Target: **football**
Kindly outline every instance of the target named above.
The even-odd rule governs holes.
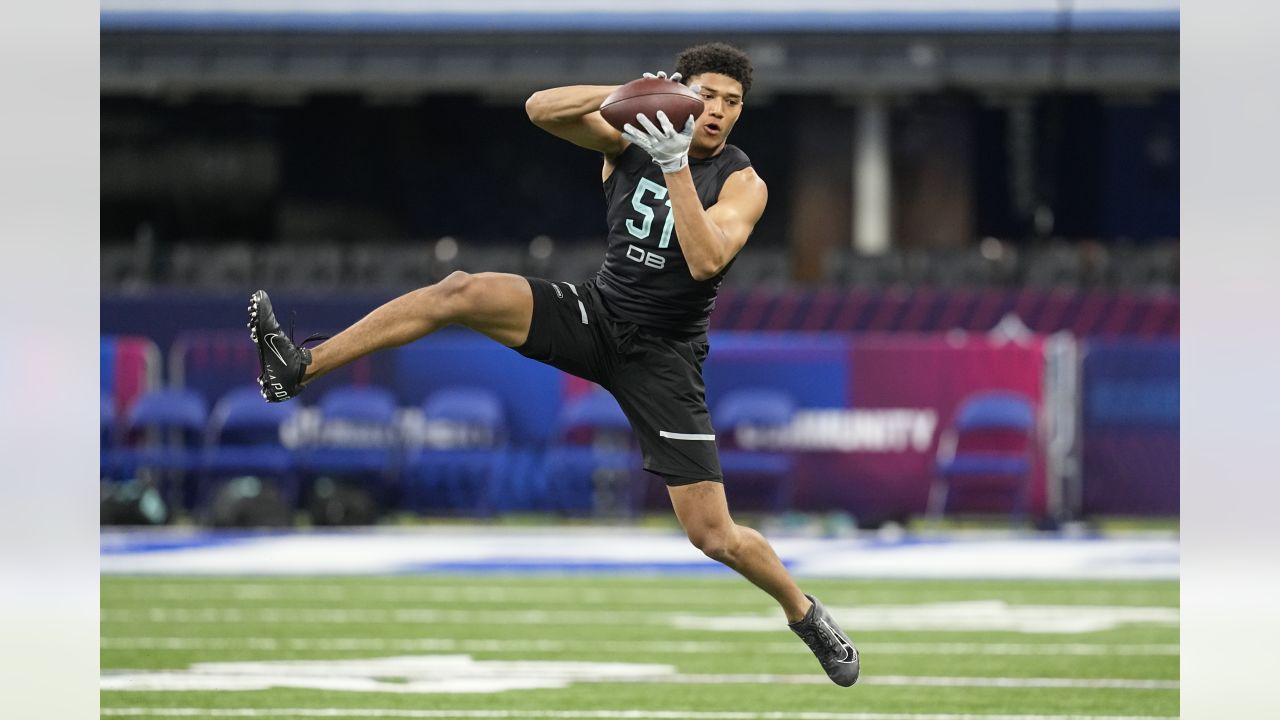
[[[636,120],[637,115],[643,113],[654,123],[658,124],[656,113],[660,110],[664,112],[678,131],[683,129],[689,117],[697,118],[703,112],[704,104],[699,96],[681,83],[659,78],[641,78],[621,86],[605,98],[600,107],[601,116],[612,126],[620,131],[629,123],[643,130]]]

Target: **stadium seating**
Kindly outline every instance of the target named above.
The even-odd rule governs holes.
[[[206,400],[197,392],[180,389],[153,390],[139,397],[127,413],[119,442],[110,452],[108,462],[113,474],[126,479],[146,474],[161,489],[165,500],[171,507],[192,507],[194,491],[193,482],[201,468],[203,439],[208,417]]]
[[[961,402],[973,391],[999,387],[1018,390],[1040,404],[1044,372],[1043,337],[1008,346],[976,334],[892,336],[887,334],[713,332],[707,367],[707,395],[724,452],[764,448],[735,446],[734,413],[722,403],[734,391],[764,387],[789,393],[806,414],[817,413],[828,435],[793,452],[793,487],[756,482],[761,506],[816,510],[833,503],[868,521],[925,513],[936,468],[936,423],[946,430]],[[628,427],[612,399],[589,383],[568,376],[470,332],[450,331],[373,358],[382,364],[362,370],[395,395],[386,407],[389,424],[371,447],[335,447],[385,453],[384,440],[422,437],[423,398],[447,398],[460,388],[483,388],[491,399],[439,404],[430,412],[456,413],[461,405],[487,409],[476,425],[499,424],[504,430],[470,436],[470,447],[391,446],[391,473],[352,473],[354,483],[369,483],[389,507],[401,499],[410,511],[488,513],[538,511],[626,513],[629,508],[666,509],[661,483],[642,473]],[[1084,367],[1079,396],[1083,404],[1083,512],[1153,514],[1176,511],[1177,465],[1164,462],[1177,442],[1177,340],[1091,340],[1078,345]],[[358,368],[345,368],[312,385],[302,397],[283,406],[267,406],[244,381],[257,372],[256,350],[239,331],[188,334],[171,350],[171,383],[216,399],[237,388],[247,407],[294,413],[285,425],[289,451],[276,450],[277,461],[250,475],[272,476],[285,461],[300,475],[322,442],[323,410],[312,405],[345,384]],[[845,315],[871,327],[919,325],[946,294],[937,291],[932,302],[871,301],[865,293],[844,305],[842,292],[757,291],[742,305],[740,293],[723,310],[732,320],[767,326],[799,318],[819,326]],[[103,337],[103,421],[124,429],[135,397],[158,379],[159,358],[150,341]],[[133,478],[144,444],[136,431],[122,450],[114,447],[115,433],[105,426],[102,478],[119,481]],[[1044,323],[1076,300],[1026,291],[1012,294],[1010,301]],[[1116,311],[1102,321],[1116,328],[1130,327],[1136,304],[1098,296],[1083,305],[1087,315]],[[1044,513],[1046,478],[1057,466],[1047,459],[1034,465],[1031,512]],[[1001,309],[1002,291],[969,294],[975,314],[990,315]],[[889,451],[879,445],[900,443],[887,435],[902,412],[911,414],[914,434]],[[205,453],[201,466],[216,483],[234,474]],[[219,436],[217,413],[189,443]],[[1009,511],[1010,478],[1003,478],[999,512]],[[445,475],[416,466],[433,462],[453,466]],[[961,491],[977,486],[973,477],[956,474]],[[391,484],[403,464],[404,492]],[[735,458],[726,454],[726,471],[734,473]],[[857,484],[833,481],[843,476],[859,477]],[[1167,314],[1176,322],[1176,302]]]
[[[204,244],[184,243],[175,247],[170,257],[169,279],[173,283],[182,287],[206,290],[233,287],[247,287],[253,282],[252,269],[254,265],[254,251],[247,242],[232,242],[217,244]]]
[[[344,274],[343,246],[335,243],[318,242],[301,245],[275,245],[262,247],[255,253],[253,283],[257,287],[278,288],[305,288],[309,290],[329,290],[341,287]]]
[[[510,238],[466,239],[380,239],[347,243],[319,240],[305,244],[254,244],[241,240],[177,242],[164,253],[148,252],[128,243],[103,245],[101,273],[103,291],[129,293],[156,287],[239,290],[254,284],[280,290],[357,288],[407,290],[437,281],[453,270],[510,272],[573,281],[587,280],[600,266],[603,248],[600,239],[562,240],[548,244],[534,257],[524,241]],[[963,250],[894,249],[879,255],[865,255],[843,248],[830,250],[822,261],[822,285],[871,292],[895,287],[952,288],[993,288],[1167,290],[1179,286],[1177,242],[1142,245],[1055,242],[1025,246],[995,240]],[[738,259],[725,281],[729,289],[796,287],[790,274],[790,251],[785,247],[757,240]]]
[[[503,467],[507,437],[506,412],[498,395],[490,389],[476,387],[453,387],[439,390],[426,399],[422,408],[423,434],[407,452],[402,507],[417,512],[444,509],[475,515],[488,515],[494,511],[496,489],[512,479],[498,473]]]
[[[556,439],[546,453],[545,468],[547,490],[555,511],[567,514],[583,514],[591,512],[631,514],[635,510],[637,489],[632,477],[640,464],[629,423],[616,400],[606,391],[598,389],[568,402],[563,408],[558,424]]]
[[[384,388],[345,386],[329,390],[316,407],[317,421],[312,427],[313,432],[305,434],[295,458],[299,470],[306,479],[329,477],[348,479],[363,483],[373,497],[383,504],[390,504],[401,466],[401,438],[397,423],[398,407],[393,394]]]
[[[961,404],[951,424],[939,441],[936,479],[931,488],[928,505],[930,514],[937,517],[945,514],[960,490],[975,490],[985,496],[979,506],[986,511],[995,508],[1009,512],[1016,521],[1027,517],[1030,487],[1036,456],[1034,408],[1030,400],[1016,393],[1001,391],[992,391],[973,394]],[[1005,507],[991,504],[990,496],[993,492],[1010,499]]]
[[[297,403],[268,404],[264,402],[256,385],[233,389],[218,400],[210,414],[206,436],[206,446],[201,467],[201,478],[196,508],[205,507],[222,479],[246,475],[275,479],[290,506],[296,505],[299,498],[299,484],[293,454],[282,442],[280,429],[302,409]]]
[[[1031,329],[1044,335],[1066,330],[1079,337],[1176,337],[1179,333],[1179,301],[1176,294],[1123,292],[1107,290],[963,289],[902,288],[873,291],[838,289],[766,289],[735,290],[728,287],[721,291],[711,322],[713,330],[730,331],[870,333],[875,332],[918,333],[960,331],[985,333],[1010,312],[1017,315]]]
[[[395,243],[363,244],[352,247],[348,256],[346,284],[350,288],[387,288],[406,291],[420,287],[429,279],[438,275],[433,269],[433,257],[432,246],[426,242],[411,243]]]
[[[765,247],[753,248],[750,252],[744,252],[736,257],[724,281],[726,287],[746,288],[765,287],[779,288],[788,284],[787,270],[788,264],[788,250]]]
[[[100,260],[100,278],[101,286],[104,290],[109,289],[124,293],[133,293],[147,289],[153,282],[152,275],[147,263],[148,257],[131,245],[108,244],[104,243],[101,247]]]

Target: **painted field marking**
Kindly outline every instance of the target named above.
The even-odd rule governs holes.
[[[1178,608],[1165,606],[1100,606],[1013,604],[1000,600],[977,600],[958,602],[940,602],[903,605],[865,605],[853,607],[827,606],[846,629],[913,631],[925,630],[1078,634],[1111,630],[1124,625],[1135,624],[1177,626],[1181,616]],[[678,628],[730,632],[775,631],[781,611],[770,614],[744,614],[724,616],[677,614],[672,617],[673,624]]]
[[[101,691],[183,692],[188,691],[245,691],[287,687],[328,691],[410,694],[461,693],[489,693],[527,689],[563,689],[579,683],[619,683],[709,685],[741,684],[760,685],[828,685],[828,679],[819,673],[686,674],[669,665],[616,662],[505,660],[477,660],[468,655],[443,654],[324,660],[271,660],[195,663],[185,670],[107,671],[100,676]],[[1074,689],[1178,690],[1179,681],[1113,678],[1009,677],[948,677],[875,675],[865,678],[864,684],[891,686]]]
[[[1061,655],[1076,656],[1177,656],[1182,650],[1178,644],[1098,644],[1075,643],[1064,644],[1008,643],[860,643],[859,647],[870,653],[889,655],[897,654],[906,655],[920,654],[927,655],[985,655],[1008,656]]]
[[[183,670],[103,672],[100,678],[101,691],[179,692],[200,690],[219,691],[239,691],[292,688],[361,693],[388,693],[409,695],[449,693],[493,693],[516,690],[568,688],[578,683],[607,682],[675,675],[677,670],[670,665],[617,662],[477,660],[459,653],[368,658],[309,660],[271,660],[224,662],[198,662]]]
[[[775,712],[619,710],[447,710],[379,709],[357,708],[101,708],[101,716],[150,717],[214,717],[389,718],[413,720],[504,720],[508,719],[525,720],[1157,720],[1171,716],[1124,716],[953,714],[864,712],[848,713],[780,711]]]
[[[1087,679],[1065,678],[950,677],[864,675],[859,681],[860,685],[906,686],[913,687],[948,687],[1070,689],[1178,690],[1180,686],[1179,681],[1106,678],[1091,678]],[[703,685],[738,684],[781,685],[830,685],[830,680],[817,674],[809,675],[777,674],[681,674],[652,678],[629,678],[615,680],[621,682]]]
[[[188,600],[193,597],[208,598],[225,597],[249,601],[282,600],[302,597],[309,600],[378,600],[396,602],[431,602],[516,603],[573,601],[583,604],[609,604],[706,605],[717,607],[734,604],[758,607],[765,601],[754,588],[717,588],[713,589],[672,587],[659,590],[621,587],[561,587],[466,585],[430,586],[368,584],[356,586],[338,584],[285,582],[275,583],[253,582],[215,583],[202,582],[158,582],[136,587],[110,587],[106,594],[113,599],[164,600]],[[1108,605],[1154,604],[1165,595],[1158,592],[1137,592],[1125,589],[1109,590],[1082,589],[1071,593],[1074,600],[1082,604]],[[846,603],[887,604],[893,602],[893,593],[881,590],[860,590],[845,594],[841,599]]]
[[[699,631],[744,632],[771,632],[785,625],[781,612],[726,615],[704,615],[618,610],[550,609],[464,610],[428,608],[294,608],[155,607],[143,609],[104,609],[100,616],[103,623],[146,623],[218,624],[225,623],[305,624],[412,623],[420,624],[571,625],[660,625]],[[1179,608],[1164,606],[1092,606],[1014,605],[998,600],[896,605],[828,606],[848,630],[943,631],[1049,633],[1077,634],[1109,630],[1125,625],[1140,624],[1176,627],[1180,618]]]
[[[528,638],[509,640],[494,638],[361,638],[171,637],[102,637],[99,648],[106,650],[188,651],[193,650],[251,650],[372,651],[385,650],[408,651],[529,652],[561,652],[567,650],[622,652],[648,652],[666,654],[711,654],[739,652],[748,648],[754,653],[781,654],[808,654],[807,648],[798,642],[761,642],[745,639],[706,641],[612,641],[588,640],[574,641]],[[1104,656],[1176,656],[1181,652],[1178,644],[1035,643],[857,643],[863,654],[887,655]]]
[[[102,533],[101,573],[176,577],[279,576],[302,578],[457,571],[476,575],[592,569],[626,573],[669,567],[699,573],[724,574],[723,567],[703,557],[682,534],[671,529],[617,528],[503,528],[488,526],[456,526],[429,533],[403,527],[389,532],[310,532],[255,534]],[[899,542],[867,536],[833,539],[781,535],[773,541],[778,554],[801,577],[845,578],[1096,579],[1178,580],[1179,542],[1173,533],[1142,537],[1030,539],[1004,532],[927,535],[924,542]]]
[[[193,597],[208,599],[225,597],[233,600],[256,601],[305,599],[314,600],[367,602],[372,601],[411,603],[433,602],[446,603],[462,602],[488,604],[545,602],[550,603],[572,602],[589,605],[662,605],[722,607],[726,605],[760,607],[769,601],[753,589],[738,593],[713,590],[672,589],[668,591],[629,592],[621,589],[579,588],[462,586],[429,588],[408,586],[347,588],[339,586],[290,584],[278,586],[262,583],[238,583],[233,585],[190,583],[149,585],[123,591],[118,588],[107,591],[112,600],[188,600]]]
[[[211,607],[187,608],[153,608],[144,609],[108,609],[101,611],[100,618],[103,623],[145,623],[240,624],[245,623],[282,624],[369,624],[402,623],[410,624],[589,625],[641,624],[650,625],[669,625],[669,615],[639,611],[539,610],[451,610],[424,608],[364,609],[328,608],[256,608],[246,609]]]

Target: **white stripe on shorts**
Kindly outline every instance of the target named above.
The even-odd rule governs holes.
[[[665,431],[659,431],[660,437],[677,440],[712,441],[716,440],[714,434],[698,434],[676,433]]]
[[[585,310],[585,306],[579,296],[578,300],[581,316],[581,321],[584,325],[588,324],[588,317]],[[566,282],[568,289],[578,298],[578,293],[574,285]]]

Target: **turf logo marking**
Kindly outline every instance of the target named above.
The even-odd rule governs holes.
[[[670,666],[621,663],[513,661],[477,661],[466,655],[429,655],[364,659],[313,661],[198,662],[186,671],[108,671],[99,678],[102,691],[254,691],[281,688],[402,694],[469,693],[492,693],[513,690],[564,689],[575,683],[632,683],[678,685],[829,685],[828,679],[819,673],[795,674],[683,674]],[[886,675],[869,678],[870,684],[896,686],[1073,689],[1177,690],[1179,681],[1118,678],[954,677],[900,676]]]
[[[670,665],[592,662],[478,661],[467,655],[425,655],[349,660],[222,662],[197,663],[185,671],[135,672],[108,672],[101,675],[100,688],[105,691],[243,691],[282,688],[408,694],[460,693],[488,693],[526,689],[564,689],[577,682],[631,681],[672,676],[677,672]]]

